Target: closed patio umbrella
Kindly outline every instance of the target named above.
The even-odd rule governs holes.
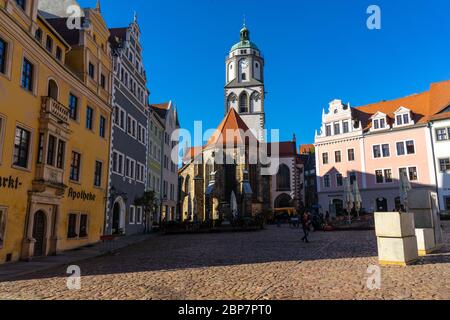
[[[409,180],[406,171],[401,171],[400,176],[400,191],[399,189],[401,203],[403,206],[405,211],[407,212],[408,210],[408,193],[412,188]]]
[[[345,178],[344,181],[344,202],[347,209],[348,215],[348,220],[350,224],[351,222],[351,209],[353,208],[354,198],[351,187],[349,178]]]
[[[356,179],[353,184],[353,192],[355,208],[357,214],[359,220],[359,216],[362,205],[362,198],[360,192],[358,183],[357,179]]]

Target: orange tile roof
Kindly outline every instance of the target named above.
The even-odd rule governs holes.
[[[193,160],[196,157],[202,152],[203,148],[204,147],[198,146],[196,147],[194,147],[188,148],[183,158],[183,162],[186,163]]]
[[[168,110],[170,106],[170,102],[164,102],[166,103],[154,104],[150,105],[152,106],[159,109]]]
[[[353,112],[356,117],[362,124],[364,130],[370,129],[371,125],[370,118],[378,112],[384,112],[390,119],[394,119],[394,113],[398,108],[403,107],[410,109],[412,111],[415,123],[426,123],[430,117],[438,113],[450,105],[450,80],[441,82],[430,84],[430,90],[417,94],[412,95],[405,97],[387,101],[383,101],[353,108]]]
[[[207,146],[215,145],[220,143],[226,145],[227,143],[240,144],[244,144],[247,137],[248,138],[257,144],[257,139],[250,130],[243,120],[235,110],[234,108],[231,108],[219,126],[211,137],[207,144]],[[229,139],[233,139],[233,141],[228,141]]]
[[[300,145],[299,151],[300,149],[300,154],[309,154],[313,152],[314,152],[315,148],[313,144],[303,144],[305,145]]]

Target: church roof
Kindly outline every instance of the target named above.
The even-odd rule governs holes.
[[[256,142],[258,141],[243,120],[239,115],[234,108],[230,108],[229,112],[227,114],[206,145],[209,146],[219,144],[244,144],[247,138]]]

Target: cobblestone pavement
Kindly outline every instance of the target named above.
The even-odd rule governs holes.
[[[302,244],[300,231],[284,226],[280,228],[270,226],[267,230],[259,232],[170,236],[159,236],[123,250],[113,256],[105,256],[80,263],[82,275],[80,290],[69,291],[66,286],[66,267],[37,273],[15,281],[0,283],[0,299],[296,299],[450,299],[450,223],[444,222],[446,245],[439,253],[420,260],[419,264],[408,267],[381,267],[381,289],[371,290],[367,289],[368,266],[377,264],[375,234],[371,231],[357,231],[322,233],[311,233],[311,244]]]

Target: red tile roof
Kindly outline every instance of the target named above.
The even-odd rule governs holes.
[[[303,144],[305,145],[300,145],[299,151],[300,149],[300,154],[310,154],[314,152],[315,148],[313,144]]]
[[[243,144],[247,141],[251,143],[258,143],[258,141],[243,120],[235,110],[236,109],[232,108],[230,110],[214,133],[211,137],[206,146],[221,144],[225,145],[229,143],[234,144]],[[228,140],[232,139],[232,141]]]
[[[394,113],[398,108],[403,107],[410,109],[412,111],[414,121],[419,124],[428,122],[430,118],[446,108],[446,107],[450,105],[450,80],[431,84],[429,90],[421,93],[412,95],[405,97],[387,101],[383,101],[353,108],[353,112],[356,117],[362,124],[364,130],[370,129],[371,125],[370,118],[378,112],[384,112],[390,119],[394,119]]]

